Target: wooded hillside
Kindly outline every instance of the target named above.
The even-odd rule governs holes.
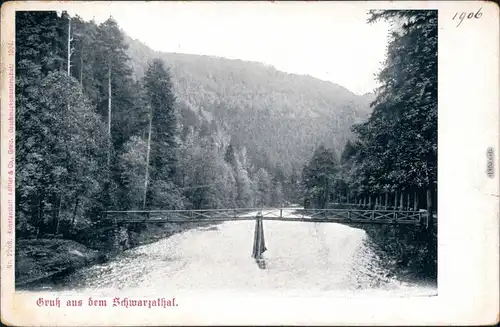
[[[279,71],[271,66],[260,63],[209,56],[155,52],[140,42],[126,37],[126,41],[129,45],[128,52],[135,75],[139,78],[143,76],[149,60],[159,56],[169,67],[172,74],[172,80],[180,112],[188,124],[198,119],[211,121],[213,118],[231,136],[236,144],[246,147],[251,161],[268,168],[279,166],[288,174],[301,168],[316,146],[322,142],[340,152],[348,139],[352,136],[350,127],[367,119],[370,112],[369,104],[375,98],[372,93],[360,96],[336,84],[304,75],[291,74]]]
[[[53,12],[18,12],[16,18],[16,203],[18,238],[48,234],[74,234],[79,228],[87,228],[102,210],[242,207],[280,205],[286,201],[300,201],[300,169],[311,154],[316,144],[321,142],[340,150],[351,133],[350,126],[368,117],[370,96],[360,97],[337,85],[310,77],[283,73],[263,64],[203,56],[157,53],[126,37],[112,18],[100,24]]]

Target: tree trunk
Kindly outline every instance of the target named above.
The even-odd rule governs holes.
[[[57,224],[57,216],[58,202],[58,198],[56,194],[57,193],[52,193],[51,199],[52,209],[51,211],[52,215],[51,224],[52,224],[51,228],[51,232],[55,234],[55,232]]]
[[[143,209],[145,209],[146,205],[147,191],[148,187],[148,183],[149,175],[148,177],[149,165],[150,152],[151,144],[152,122],[152,109],[151,107],[150,112],[148,133],[147,152],[146,158],[145,179],[144,184],[143,205]]]
[[[417,193],[415,190],[414,195],[414,211],[417,211],[418,209],[418,200]]]
[[[68,15],[68,28],[67,47],[67,66],[68,86],[68,90],[69,88],[69,79],[71,72],[71,25],[71,19]],[[68,97],[67,102],[68,100],[67,107],[68,112],[70,109],[70,100]]]
[[[410,209],[410,202],[411,204],[410,199],[410,194],[408,191],[407,196],[407,201],[406,206],[408,212]]]
[[[79,201],[80,199],[78,195],[76,197],[75,205],[73,209],[72,217],[71,228],[74,228],[76,216],[77,210],[79,203]]]
[[[401,192],[400,197],[400,205],[399,210],[402,210],[400,211],[404,210],[404,194],[405,193]]]
[[[71,23],[71,19],[68,15],[68,30],[67,49],[67,74],[69,78],[71,71],[71,69],[70,71],[71,63]]]
[[[435,250],[436,244],[436,240],[433,234],[434,230],[433,218],[432,209],[433,205],[432,202],[432,193],[430,187],[426,189],[426,205],[427,213],[426,232],[428,257],[437,250]]]
[[[83,90],[83,48],[82,46],[80,57],[80,69],[79,78],[80,84],[82,87]]]
[[[431,189],[429,188],[427,188],[426,193],[426,202],[427,216],[428,214],[427,221],[427,227],[429,231],[431,226],[432,220],[432,196]]]
[[[325,193],[325,198],[322,208],[323,209],[325,208],[327,203],[329,202],[330,198],[329,185],[328,180],[326,180],[325,185],[325,189],[326,195]]]
[[[38,201],[38,218],[37,227],[36,238],[38,238],[40,234],[40,232],[43,216],[43,205],[42,200],[39,196]]]
[[[386,191],[385,195],[385,199],[384,206],[387,211],[388,201],[388,194]]]
[[[56,222],[55,235],[59,234],[60,224],[60,215],[62,203],[62,196],[59,196],[58,199],[58,207],[56,215]]]
[[[109,138],[107,162],[108,166],[108,171],[110,167],[110,155],[112,142],[111,131],[111,118],[112,106],[112,102],[111,77],[112,79],[111,72],[111,62],[109,59],[108,74],[108,138]]]
[[[398,191],[395,191],[394,204],[394,210],[397,210],[398,204]]]

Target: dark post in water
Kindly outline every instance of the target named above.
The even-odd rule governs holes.
[[[263,259],[262,255],[266,250],[263,229],[262,215],[260,211],[256,217],[256,222],[254,236],[254,240],[253,247],[252,256],[256,261],[260,269],[265,269],[265,263]]]

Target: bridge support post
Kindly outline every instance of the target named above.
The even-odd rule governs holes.
[[[267,249],[265,245],[262,216],[260,213],[256,217],[256,221],[254,234],[254,238],[252,256],[257,262],[259,268],[265,269],[265,263],[262,255]]]

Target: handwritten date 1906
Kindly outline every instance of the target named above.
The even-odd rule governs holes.
[[[462,12],[460,13],[458,12],[454,15],[452,20],[456,20],[455,19],[459,20],[457,27],[460,26],[464,19],[477,19],[481,18],[482,14],[481,9],[483,8],[481,7],[476,13],[472,12]]]

